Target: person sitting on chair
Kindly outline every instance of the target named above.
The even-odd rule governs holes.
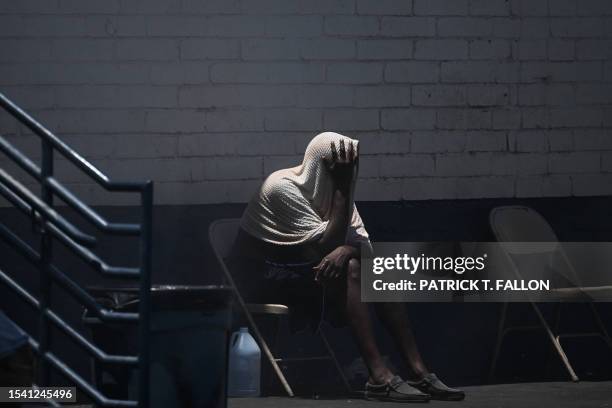
[[[302,164],[296,167],[276,171],[269,176],[249,203],[241,219],[241,226],[231,259],[240,261],[232,266],[238,275],[237,284],[248,302],[287,304],[291,311],[291,327],[296,330],[309,325],[317,330],[322,318],[337,327],[348,323],[369,372],[365,395],[369,399],[388,401],[427,401],[431,399],[460,400],[464,398],[463,391],[449,388],[427,369],[418,350],[403,303],[375,303],[376,314],[395,341],[408,370],[409,381],[404,381],[387,367],[376,344],[368,304],[361,301],[360,274],[361,250],[372,252],[368,234],[353,200],[359,165],[359,142],[337,133],[325,132],[315,136],[307,146]]]

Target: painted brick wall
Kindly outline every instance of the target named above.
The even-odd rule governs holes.
[[[25,0],[0,2],[0,89],[48,125],[111,176],[122,178],[153,178],[156,183],[156,200],[159,205],[246,201],[265,175],[276,169],[296,164],[309,138],[323,130],[337,131],[362,140],[362,164],[358,198],[368,200],[606,195],[612,192],[612,2],[604,0]],[[96,204],[129,204],[123,197],[112,199],[60,160],[57,165],[59,177]],[[4,115],[0,115],[0,131],[28,152],[39,152],[34,138]]]

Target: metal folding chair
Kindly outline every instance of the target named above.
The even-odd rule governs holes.
[[[541,215],[531,208],[523,206],[503,206],[495,208],[490,212],[489,220],[492,231],[497,240],[501,242],[542,242],[551,243],[549,247],[538,246],[538,251],[556,252],[556,258],[563,270],[563,275],[578,286],[559,289],[556,294],[559,300],[555,326],[559,324],[561,301],[588,295],[589,291],[611,290],[611,287],[587,287],[581,286],[579,277],[549,224]],[[502,343],[506,335],[511,331],[543,329],[561,360],[573,382],[579,380],[561,344],[561,338],[582,337],[600,337],[612,349],[612,341],[592,301],[588,303],[598,331],[585,333],[559,333],[557,329],[553,330],[544,317],[539,307],[534,301],[529,301],[539,321],[539,325],[513,326],[506,326],[506,319],[509,303],[504,303],[502,308],[494,354],[489,373],[489,381],[493,380]],[[519,257],[526,254],[526,245],[502,245],[502,250],[507,260],[517,277],[521,277],[520,266],[514,261]]]
[[[289,397],[293,397],[294,393],[279,364],[297,361],[328,360],[332,361],[346,388],[350,392],[351,388],[347,379],[323,330],[319,326],[318,333],[327,352],[326,356],[289,358],[276,358],[261,333],[252,315],[272,315],[279,318],[290,315],[290,309],[286,305],[276,304],[260,304],[246,303],[241,295],[227,266],[225,260],[228,256],[237,236],[239,229],[239,219],[221,219],[213,222],[209,228],[209,239],[215,255],[223,272],[228,285],[233,289],[239,307],[244,314],[256,340]]]

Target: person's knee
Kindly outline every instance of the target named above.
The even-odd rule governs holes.
[[[355,258],[351,258],[348,263],[347,272],[347,278],[353,281],[358,282],[360,281],[360,262],[359,260]]]

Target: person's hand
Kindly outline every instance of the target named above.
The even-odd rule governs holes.
[[[345,146],[344,139],[340,139],[338,150],[334,142],[330,144],[332,155],[331,160],[326,160],[326,165],[336,186],[342,190],[346,191],[350,189],[353,178],[357,171],[359,158],[358,151],[353,142],[350,142],[348,149]]]
[[[317,282],[338,278],[342,274],[346,267],[350,258],[355,255],[355,250],[352,246],[344,245],[338,247],[324,257],[317,266],[313,267],[314,279]]]

